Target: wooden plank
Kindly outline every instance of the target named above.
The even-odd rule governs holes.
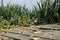
[[[4,37],[5,36],[1,36],[0,34],[0,39],[3,39]]]
[[[34,25],[30,27],[35,28],[33,27],[40,28],[60,28],[60,25],[54,24],[49,24],[51,25],[48,24],[46,25],[40,25],[34,26]]]
[[[14,39],[20,39],[18,40],[22,39],[20,40],[25,39],[29,39],[29,36],[22,35],[18,34],[6,33],[8,34],[2,34],[2,36],[3,36]]]
[[[0,40],[13,40],[13,39],[0,35]]]

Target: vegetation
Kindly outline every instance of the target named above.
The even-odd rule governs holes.
[[[59,0],[55,0],[53,3],[52,0],[47,0],[43,2],[44,1],[40,0],[41,2],[41,6],[40,3],[37,3],[38,7],[35,5],[33,9],[32,8],[32,12],[31,10],[27,10],[29,9],[24,6],[23,7],[16,5],[11,5],[7,4],[7,6],[2,6],[4,7],[0,6],[0,27],[7,28],[8,28],[13,25],[17,26],[15,25],[24,26],[29,26],[33,23],[34,25],[34,20],[37,19],[36,21],[38,22],[36,22],[37,24],[41,22],[45,22],[49,24],[58,23],[60,22],[60,1]],[[52,2],[52,3],[51,4],[51,2]]]
[[[42,21],[48,23],[48,24],[52,24],[55,23],[60,22],[60,16],[59,18],[60,13],[59,9],[60,11],[59,7],[60,9],[60,1],[58,0],[53,1],[55,2],[51,2],[54,0],[45,0],[44,2],[41,0],[42,2],[40,7],[40,3],[37,3],[39,11],[38,9],[37,11],[37,7],[34,7],[35,9],[34,13],[36,13],[36,16],[34,16],[38,19],[38,23]],[[59,11],[59,12],[58,13],[58,11]]]

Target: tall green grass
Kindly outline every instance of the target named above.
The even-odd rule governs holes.
[[[30,9],[29,11],[27,7],[26,9],[24,5],[23,7],[16,5],[10,5],[9,4],[6,6],[1,7],[0,5],[0,17],[3,17],[1,18],[0,18],[0,22],[2,25],[2,26],[0,25],[2,28],[3,26],[4,25],[10,25],[8,26],[12,25],[16,25],[15,26],[17,25],[22,26],[26,26],[31,24],[31,18],[30,17],[31,13]],[[3,21],[5,22],[2,22]],[[7,22],[7,23],[6,24],[6,22]]]
[[[43,2],[40,2],[43,4],[37,3],[39,9],[38,11],[36,6],[33,8],[35,8],[35,12],[39,23],[40,22],[42,21],[45,22],[49,24],[51,24],[59,22],[58,20],[60,20],[60,16],[59,18],[60,12],[58,12],[60,9],[58,8],[60,8],[59,4],[60,6],[60,1],[59,0],[55,0],[52,4],[51,1],[53,0],[49,1],[51,0],[46,0],[44,3],[42,0],[39,0]]]
[[[7,4],[7,6],[2,6],[4,7],[0,6],[0,27],[6,28],[10,28],[8,27],[14,25],[17,26],[15,25],[24,26],[29,26],[33,23],[36,18],[38,19],[36,20],[37,22],[36,21],[37,24],[41,22],[42,21],[43,22],[47,22],[45,23],[51,24],[60,22],[60,1],[59,0],[55,0],[52,4],[49,0],[46,0],[44,3],[42,0],[41,4],[39,3],[37,3],[38,7],[37,8],[36,4],[32,10],[30,10],[24,6],[23,7],[16,5],[11,5]],[[51,1],[52,1],[53,0],[51,0]]]

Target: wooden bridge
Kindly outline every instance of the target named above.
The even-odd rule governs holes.
[[[20,27],[20,28],[16,30],[17,29],[13,30],[7,29],[1,30],[2,33],[0,35],[0,40],[35,40],[33,39],[40,40],[60,40],[60,25],[39,25],[37,26],[25,27]]]

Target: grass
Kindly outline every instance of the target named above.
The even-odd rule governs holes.
[[[59,21],[60,23],[60,15],[59,17],[60,13],[59,15],[60,11],[59,13],[60,7],[60,1],[59,0],[55,0],[52,4],[50,0],[49,2],[48,0],[44,2],[41,0],[42,1],[41,4],[42,2],[41,7],[39,2],[38,4],[37,2],[38,8],[35,4],[34,7],[32,10],[29,10],[29,9],[24,6],[26,5],[22,6],[24,7],[20,6],[14,4],[14,5],[7,4],[7,6],[2,6],[4,7],[0,6],[0,29],[1,27],[6,29],[7,28],[11,28],[9,27],[14,25],[16,28],[16,25],[21,26],[27,27],[36,23],[37,24],[42,23],[40,22],[44,23],[51,24],[59,23],[60,25]],[[36,20],[36,22],[33,21]],[[56,6],[56,4],[57,4],[57,5]]]

